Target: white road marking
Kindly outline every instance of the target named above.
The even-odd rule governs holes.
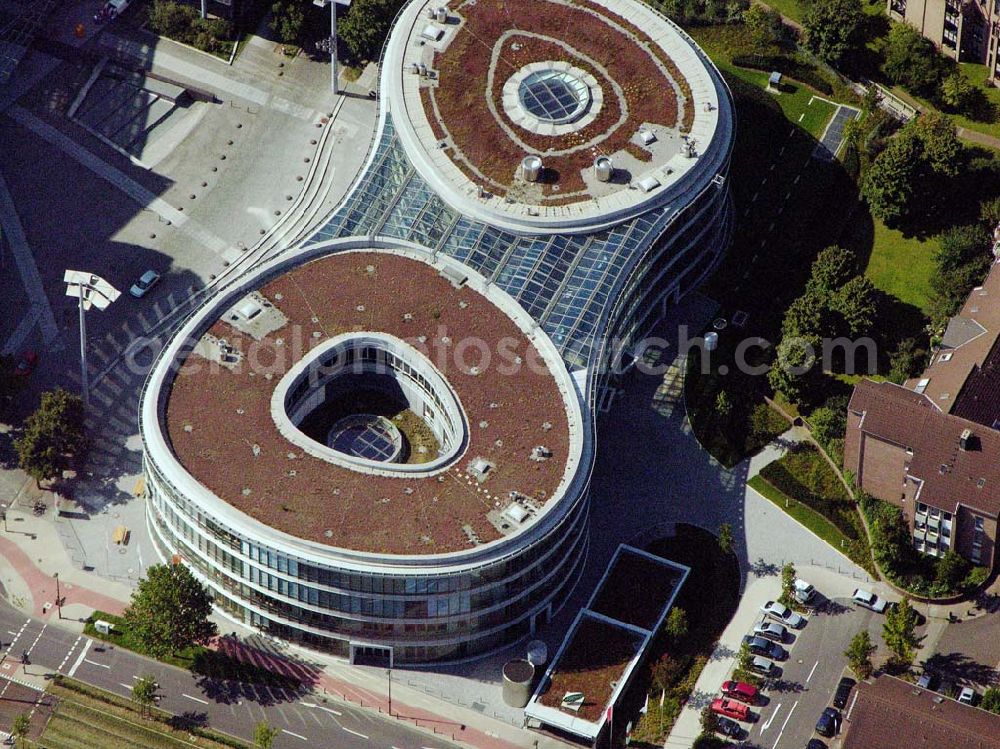
[[[777,715],[780,710],[782,703],[778,703],[773,711],[765,723],[761,726],[760,733],[763,734],[770,726],[772,722]]]
[[[88,638],[79,656],[74,664],[70,669],[68,673],[68,677],[73,677],[85,658],[87,652],[93,641]]]
[[[204,705],[210,704],[206,700],[183,693],[181,696]]]
[[[123,683],[119,683],[120,685],[121,686],[126,689],[131,690],[133,689],[132,685],[127,684]]]
[[[20,633],[10,630],[8,630],[8,634],[9,634],[16,637]]]
[[[282,729],[282,732],[297,738],[303,741],[308,741],[307,738],[299,734],[290,731],[286,729]]]
[[[798,121],[801,122],[804,118],[804,113],[801,113]]]
[[[340,727],[346,732],[350,733],[363,739],[368,740],[369,738],[368,736],[343,726]]]
[[[86,662],[96,666],[102,667],[110,670],[110,666],[106,664],[99,663],[88,658],[83,658]]]
[[[819,661],[817,659],[817,661],[812,668],[809,673],[805,681],[808,683],[813,675],[818,665]]]
[[[795,708],[797,707],[798,701],[796,701],[790,710],[788,715],[783,723],[780,731],[774,745],[773,745],[772,749],[776,749],[779,742],[782,736],[786,726],[793,713]]]
[[[338,711],[331,708],[319,705],[313,703],[299,702],[302,706],[311,708],[318,709],[325,711],[336,716],[342,716],[342,713]]]

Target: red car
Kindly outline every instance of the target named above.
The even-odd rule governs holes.
[[[33,372],[37,365],[38,359],[38,354],[33,351],[25,351],[18,359],[15,365],[14,372],[15,376],[23,377],[27,377]]]
[[[730,680],[722,683],[721,690],[724,696],[735,699],[748,704],[755,704],[758,698],[758,688],[752,685],[742,682]]]
[[[714,700],[711,704],[711,711],[724,716],[742,721],[748,721],[751,719],[749,707],[747,705],[732,699],[724,698]]]

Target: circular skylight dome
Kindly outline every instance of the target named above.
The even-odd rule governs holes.
[[[549,69],[529,73],[519,84],[518,95],[522,107],[536,119],[555,124],[560,124],[573,121],[585,111],[591,99],[590,87],[581,79],[569,71]]]

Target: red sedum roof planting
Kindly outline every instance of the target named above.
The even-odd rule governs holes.
[[[643,151],[629,142],[644,122],[669,128],[690,127],[693,117],[690,87],[675,64],[645,33],[601,5],[583,0],[481,0],[450,4],[451,11],[462,19],[460,28],[444,50],[435,54],[434,65],[440,76],[436,84],[421,92],[424,112],[436,136],[450,136],[451,160],[476,183],[485,180],[492,189],[505,193],[512,185],[519,162],[526,154],[523,146],[510,137],[509,132],[545,159],[546,175],[542,185],[542,201],[561,204],[590,198],[581,171],[590,168],[595,157],[627,150],[635,156]],[[595,120],[577,131],[560,135],[535,134],[513,123],[503,110],[502,91],[505,81],[530,62],[564,61],[594,76],[603,93],[603,105]],[[493,57],[497,57],[491,87],[489,77]]]
[[[471,287],[454,288],[431,264],[387,252],[344,252],[315,259],[269,281],[259,290],[287,319],[287,324],[256,342],[219,319],[208,332],[231,343],[245,355],[235,370],[210,365],[196,353],[189,354],[182,372],[171,382],[166,411],[166,431],[174,453],[187,471],[214,494],[251,517],[294,536],[332,546],[380,554],[438,554],[472,548],[464,526],[469,526],[484,544],[502,537],[486,517],[498,501],[505,505],[510,491],[518,491],[543,505],[554,497],[566,473],[570,442],[567,409],[559,384],[532,344],[509,316]],[[424,349],[455,393],[469,424],[467,449],[441,474],[423,478],[374,476],[308,455],[281,435],[270,412],[272,393],[284,374],[312,348],[337,335],[354,331],[378,332],[394,336]],[[472,368],[481,361],[475,347],[467,352],[464,366],[454,354],[459,341],[480,338],[493,353],[493,363],[476,373]],[[496,466],[482,485],[468,479],[465,470],[471,459],[482,455]],[[512,375],[499,365],[497,352],[504,345],[524,361]],[[535,445],[548,446],[553,456],[544,462],[530,459]],[[269,380],[246,363],[257,361],[275,372]]]

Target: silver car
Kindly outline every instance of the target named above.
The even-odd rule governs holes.
[[[877,613],[883,613],[887,606],[887,601],[864,589],[856,589],[852,596],[853,602],[858,605],[869,609]]]
[[[141,298],[160,280],[161,276],[155,271],[150,269],[143,273],[141,277],[130,287],[130,294],[136,298]]]
[[[780,643],[785,641],[787,634],[787,629],[782,625],[764,618],[754,627],[753,634],[759,637],[762,637]]]
[[[769,600],[761,607],[761,611],[767,616],[789,627],[797,629],[805,625],[805,619],[800,615],[789,608],[778,602]]]

